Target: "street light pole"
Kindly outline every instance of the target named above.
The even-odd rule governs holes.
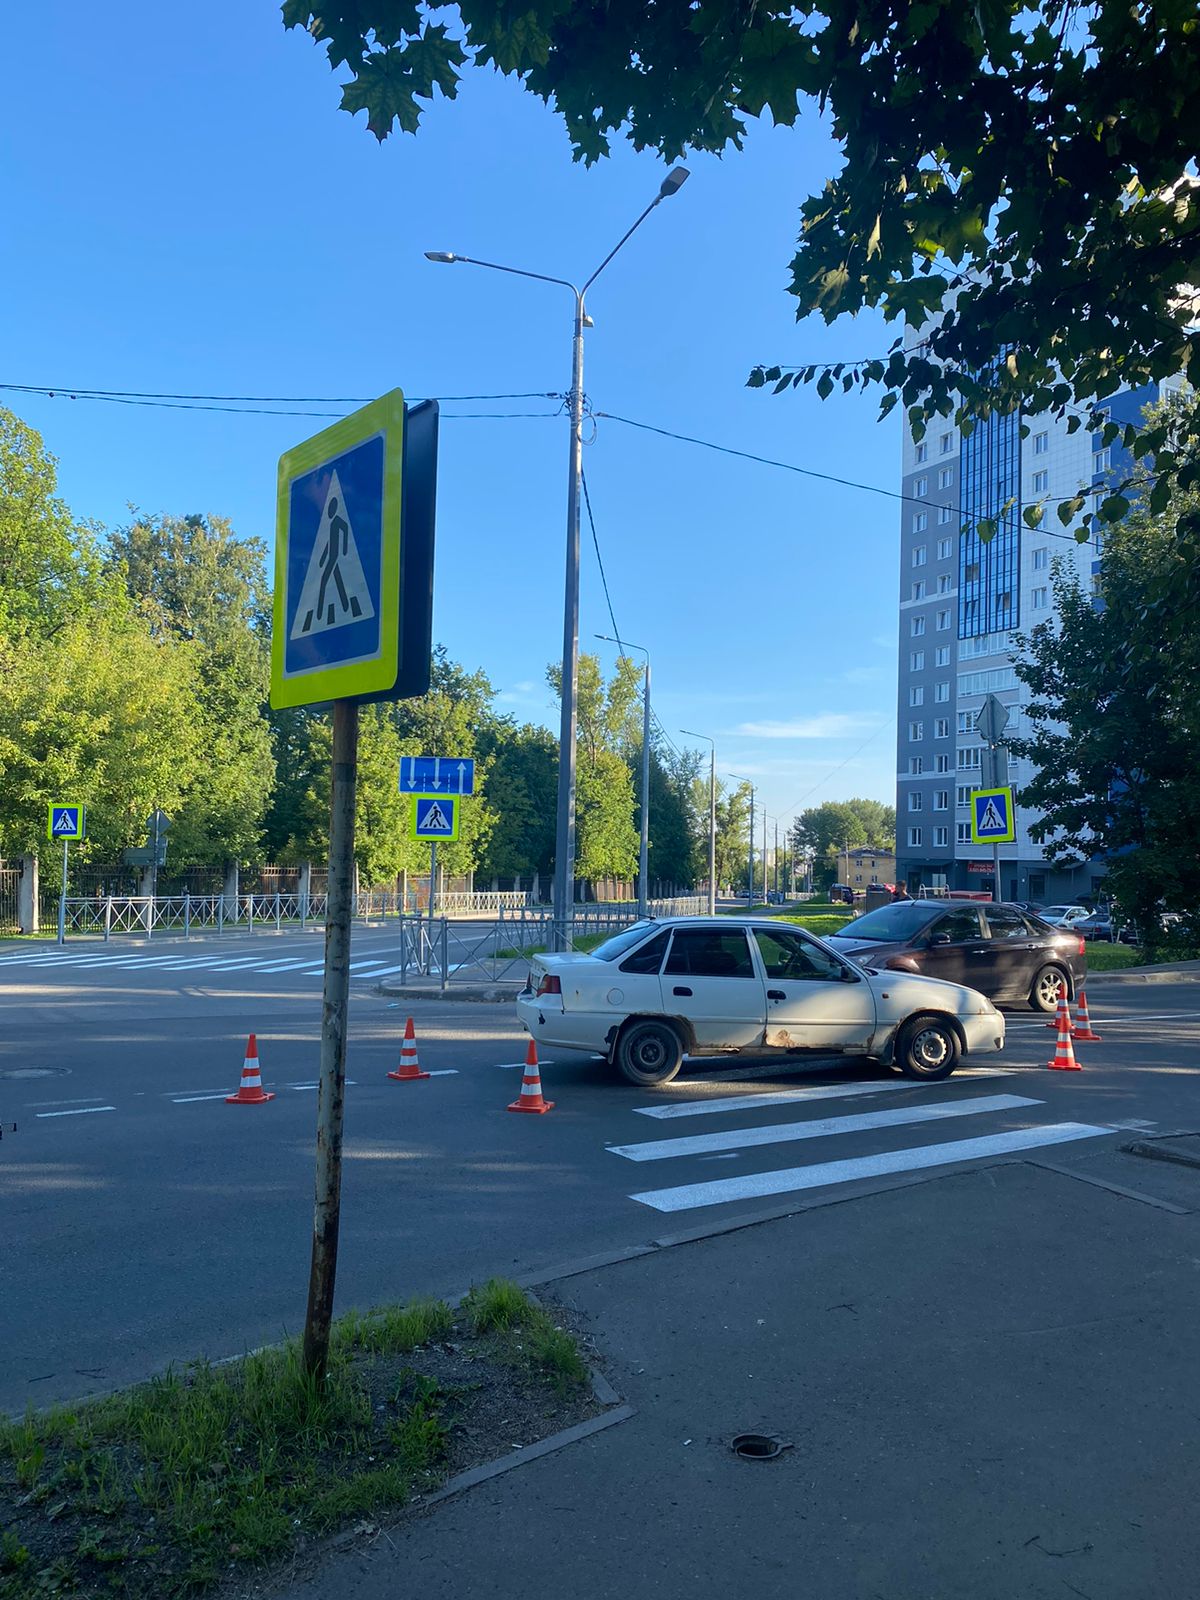
[[[648,914],[648,865],[650,784],[651,676],[650,656],[647,648],[612,636],[596,635],[597,639],[617,643],[622,652],[631,649],[640,650],[645,656],[643,703],[643,734],[641,764],[641,801],[638,900],[638,917],[643,920]]]
[[[709,736],[681,729],[685,735],[705,740],[711,747],[710,784],[709,853],[708,885],[709,915],[716,915],[716,763],[715,740]]]
[[[552,948],[563,949],[569,947],[574,898],[576,759],[580,569],[580,517],[583,396],[583,331],[590,323],[585,310],[585,294],[622,247],[661,201],[676,193],[690,175],[687,168],[677,165],[664,177],[657,195],[580,288],[564,279],[442,251],[425,251],[428,260],[443,264],[471,264],[569,288],[575,300],[571,391],[569,397],[570,436],[561,690],[560,753],[557,803]]]

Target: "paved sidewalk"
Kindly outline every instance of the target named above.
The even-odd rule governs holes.
[[[1200,1365],[1195,1358],[1200,1309],[1200,1216],[1171,1214],[1021,1161],[934,1179],[719,1235],[561,1280],[556,1292],[589,1320],[614,1385],[636,1408],[634,1419],[390,1528],[386,1537],[327,1560],[318,1574],[278,1592],[289,1600],[390,1600],[400,1592],[440,1600],[485,1593],[497,1600],[566,1595],[573,1600],[677,1600],[753,1594],[840,1600],[1194,1600],[1200,1568]],[[773,1463],[737,1460],[727,1442],[742,1430],[776,1432],[796,1446]]]

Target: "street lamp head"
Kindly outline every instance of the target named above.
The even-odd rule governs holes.
[[[453,264],[458,260],[454,253],[437,251],[424,251],[426,259],[434,263]]]
[[[679,190],[690,175],[689,170],[683,166],[676,166],[666,175],[660,187],[659,195],[660,199],[669,197]]]

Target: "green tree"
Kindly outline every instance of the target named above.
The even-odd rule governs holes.
[[[716,814],[716,873],[718,886],[731,887],[738,893],[746,887],[750,838],[752,787],[749,782],[742,782],[731,791],[718,780]],[[696,785],[703,785],[703,804],[707,812],[709,796],[708,784],[698,779]]]
[[[262,830],[275,782],[275,763],[266,711],[269,676],[268,615],[271,597],[265,569],[266,547],[260,539],[237,537],[227,519],[217,516],[136,516],[131,523],[109,538],[110,558],[157,640],[182,640],[194,650],[198,668],[199,738],[206,755],[202,779],[186,791],[171,833],[171,859],[179,863],[253,859],[261,850]]]
[[[678,752],[652,744],[650,774],[649,874],[651,882],[688,888],[697,881],[697,860],[701,845],[700,818],[695,807],[694,792],[702,756],[693,750]],[[703,876],[707,874],[708,802],[706,785],[703,820]],[[640,833],[640,765],[637,778],[638,807],[636,826]]]
[[[812,858],[814,882],[820,889],[827,889],[836,881],[837,869],[836,853],[844,847],[873,846],[883,851],[893,851],[895,846],[895,807],[870,799],[856,798],[842,802],[827,802],[801,812],[794,822],[790,834],[791,845],[796,854]]]
[[[902,401],[918,434],[933,415],[951,413],[961,392],[969,419],[994,407],[1077,412],[1126,383],[1135,386],[1184,370],[1200,390],[1200,335],[1192,321],[1200,269],[1200,183],[1195,176],[1200,40],[1194,5],[1176,0],[989,0],[980,4],[895,4],[890,0],[773,0],[749,6],[729,0],[612,0],[602,8],[553,4],[513,7],[489,0],[419,6],[374,0],[330,10],[309,0],[283,0],[284,25],[304,27],[350,75],[341,103],[382,140],[396,126],[413,133],[436,89],[452,99],[467,63],[510,74],[562,116],[577,156],[591,163],[608,152],[614,134],[671,159],[690,148],[718,152],[741,145],[749,118],[792,125],[804,101],[826,114],[837,149],[836,174],[802,204],[800,242],[790,268],[798,318],[817,311],[827,322],[870,306],[924,334],[921,345],[850,363],[758,370],[751,381],[784,387],[814,381],[822,398],[839,386],[882,385],[884,413]],[[1164,451],[1164,436],[1147,427],[1129,434],[1138,454],[1159,453],[1160,499],[1200,479],[1200,465]],[[1191,403],[1187,432],[1200,434],[1200,408]],[[1083,502],[1064,501],[1068,523]]]
[[[579,671],[576,800],[576,875],[584,879],[627,878],[636,872],[640,836],[635,821],[634,783],[629,760],[630,751],[640,746],[640,728],[635,732],[640,677],[635,662],[619,656],[611,679],[605,680],[598,655],[580,654]],[[561,667],[554,663],[547,668],[547,681],[561,699]]]
[[[545,729],[529,725],[518,728],[507,721],[492,723],[480,736],[479,749],[488,761],[487,796],[496,821],[478,870],[486,876],[547,875],[552,871],[555,841],[558,758],[557,740]]]
[[[1194,688],[1200,680],[1200,635],[1196,627],[1200,577],[1177,537],[1178,520],[1200,509],[1196,492],[1163,515],[1141,506],[1108,537],[1101,563],[1102,607],[1070,565],[1059,560],[1052,571],[1057,617],[1018,637],[1017,675],[1032,689],[1029,737],[1009,740],[1011,752],[1036,764],[1035,776],[1018,791],[1018,804],[1035,815],[1029,830],[1053,861],[1103,860],[1107,869],[1106,886],[1152,947],[1161,940],[1161,910],[1177,910],[1190,919],[1192,939],[1200,938],[1200,853],[1200,706]]]
[[[41,436],[10,411],[0,405],[0,631],[45,636],[82,608],[95,603],[102,590],[94,531],[77,522],[57,493],[57,462],[46,450]]]

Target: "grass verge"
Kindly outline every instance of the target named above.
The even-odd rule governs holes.
[[[303,1369],[295,1341],[218,1367],[197,1364],[104,1399],[0,1422],[0,1598],[28,1600],[41,1595],[167,1600],[196,1594],[239,1570],[290,1555],[353,1521],[394,1510],[456,1471],[508,1453],[515,1439],[529,1443],[596,1412],[583,1357],[571,1333],[509,1282],[494,1279],[471,1293],[457,1316],[442,1302],[425,1300],[342,1317],[334,1326],[327,1383],[319,1391]]]
[[[800,926],[819,936],[829,936],[842,930],[853,918],[853,913],[844,910],[840,912],[831,908],[830,911],[813,913],[807,911],[801,914],[788,914],[777,920]]]
[[[524,948],[512,946],[499,949],[495,952],[496,959],[504,960],[545,953],[549,946],[539,943]],[[573,941],[572,948],[575,952],[588,953],[609,938],[614,930],[581,936]]]

